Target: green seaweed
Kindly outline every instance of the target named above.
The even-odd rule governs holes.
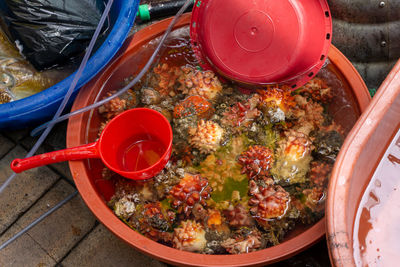
[[[248,181],[249,180],[245,179],[238,181],[233,179],[229,177],[225,179],[225,182],[223,186],[223,190],[221,191],[215,191],[211,194],[211,198],[216,202],[229,201],[232,199],[232,194],[234,191],[238,191],[240,195],[241,198],[247,197],[248,189]]]
[[[263,145],[272,149],[273,150],[275,149],[276,145],[276,144],[279,140],[279,135],[277,131],[273,129],[273,125],[269,124],[270,125],[265,126],[264,131],[264,140]],[[283,121],[282,123],[284,123]]]
[[[251,145],[260,145],[265,146],[271,149],[271,150],[275,150],[276,144],[279,140],[279,133],[274,129],[273,128],[277,124],[272,124],[270,123],[266,125],[257,125],[256,131],[250,131],[247,133],[248,137],[246,136],[242,137],[246,139],[246,144]]]
[[[231,200],[233,191],[239,191],[241,199],[242,198],[247,195],[248,180],[246,175],[241,173],[241,167],[237,162],[237,156],[245,150],[249,144],[249,139],[242,136],[232,139],[227,145],[220,148],[214,153],[210,155],[195,168],[202,176],[207,178],[211,187],[213,188],[212,199],[216,202],[227,200]]]
[[[172,208],[170,199],[166,198],[161,201],[160,202],[162,211],[172,210],[176,210]]]

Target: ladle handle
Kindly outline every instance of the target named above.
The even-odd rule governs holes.
[[[37,167],[59,162],[71,160],[77,160],[91,158],[99,158],[100,156],[98,150],[97,142],[92,143],[80,146],[51,152],[33,156],[28,158],[22,159],[14,159],[11,163],[10,167],[14,172],[19,173],[23,171]]]

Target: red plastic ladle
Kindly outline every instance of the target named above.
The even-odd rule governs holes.
[[[33,168],[63,161],[74,160],[78,160],[90,158],[100,158],[106,166],[115,172],[127,178],[138,180],[142,180],[150,178],[156,175],[164,168],[170,157],[172,149],[172,129],[168,120],[160,113],[154,110],[145,108],[137,108],[123,112],[110,121],[103,130],[98,141],[85,145],[47,153],[23,159],[14,159],[11,164],[11,169],[17,173]],[[148,157],[141,159],[142,163],[139,163],[139,157],[144,157],[147,153]],[[147,165],[142,164],[147,161]],[[152,145],[145,145],[148,143]]]

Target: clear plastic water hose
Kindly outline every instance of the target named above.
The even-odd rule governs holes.
[[[53,120],[46,124],[41,130],[45,129],[35,144],[25,157],[26,158],[33,156],[50,132],[57,120],[60,116],[72,94],[80,78],[89,58],[106,19],[107,18],[113,2],[113,0],[109,0],[100,19],[99,23],[97,27],[86,51],[81,63],[67,92],[55,115],[54,114]],[[16,176],[16,173],[13,173],[0,187],[0,194],[4,191],[7,186],[11,183]]]
[[[121,95],[134,86],[146,73],[154,61],[158,54],[161,48],[165,42],[169,34],[178,20],[190,4],[192,4],[192,0],[187,0],[185,3],[175,16],[169,25],[167,29],[161,39],[155,50],[146,64],[136,77],[133,80],[120,90],[114,94],[106,98],[92,104],[88,106],[77,110],[56,118],[34,129],[31,133],[32,137],[36,135],[42,131],[47,125],[57,123],[67,119],[72,116],[85,112],[103,105],[109,101]]]
[[[1,244],[0,245],[0,251],[6,247],[22,235],[28,231],[33,227],[44,219],[55,211],[57,210],[77,195],[78,191],[74,191],[74,192],[55,205],[55,206],[47,211],[19,232],[5,242]]]
[[[102,16],[100,22],[90,43],[85,55],[65,98],[54,117],[53,120],[33,130],[31,134],[34,135],[45,129],[45,130],[26,157],[32,156],[45,139],[55,123],[68,119],[71,116],[85,112],[98,107],[118,96],[122,94],[137,83],[149,69],[169,34],[180,17],[193,0],[187,0],[185,3],[176,15],[170,24],[155,50],[143,69],[129,84],[113,95],[109,97],[84,108],[75,111],[60,117],[60,115],[69,99],[79,79],[93,48],[94,44],[111,7],[113,0],[109,0]],[[32,222],[11,238],[2,244],[0,244],[0,251],[19,237],[37,224],[73,198],[78,193],[75,190],[73,193],[57,204],[51,209]],[[0,194],[2,193],[9,183],[13,180],[16,175],[14,172],[0,188]]]

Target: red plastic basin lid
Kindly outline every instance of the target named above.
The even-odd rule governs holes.
[[[331,34],[332,24],[329,9],[325,0],[250,0],[197,0],[192,14],[191,31],[192,45],[204,68],[213,69],[226,77],[243,83],[258,84],[285,83],[297,88],[313,77],[323,65],[331,43]]]

